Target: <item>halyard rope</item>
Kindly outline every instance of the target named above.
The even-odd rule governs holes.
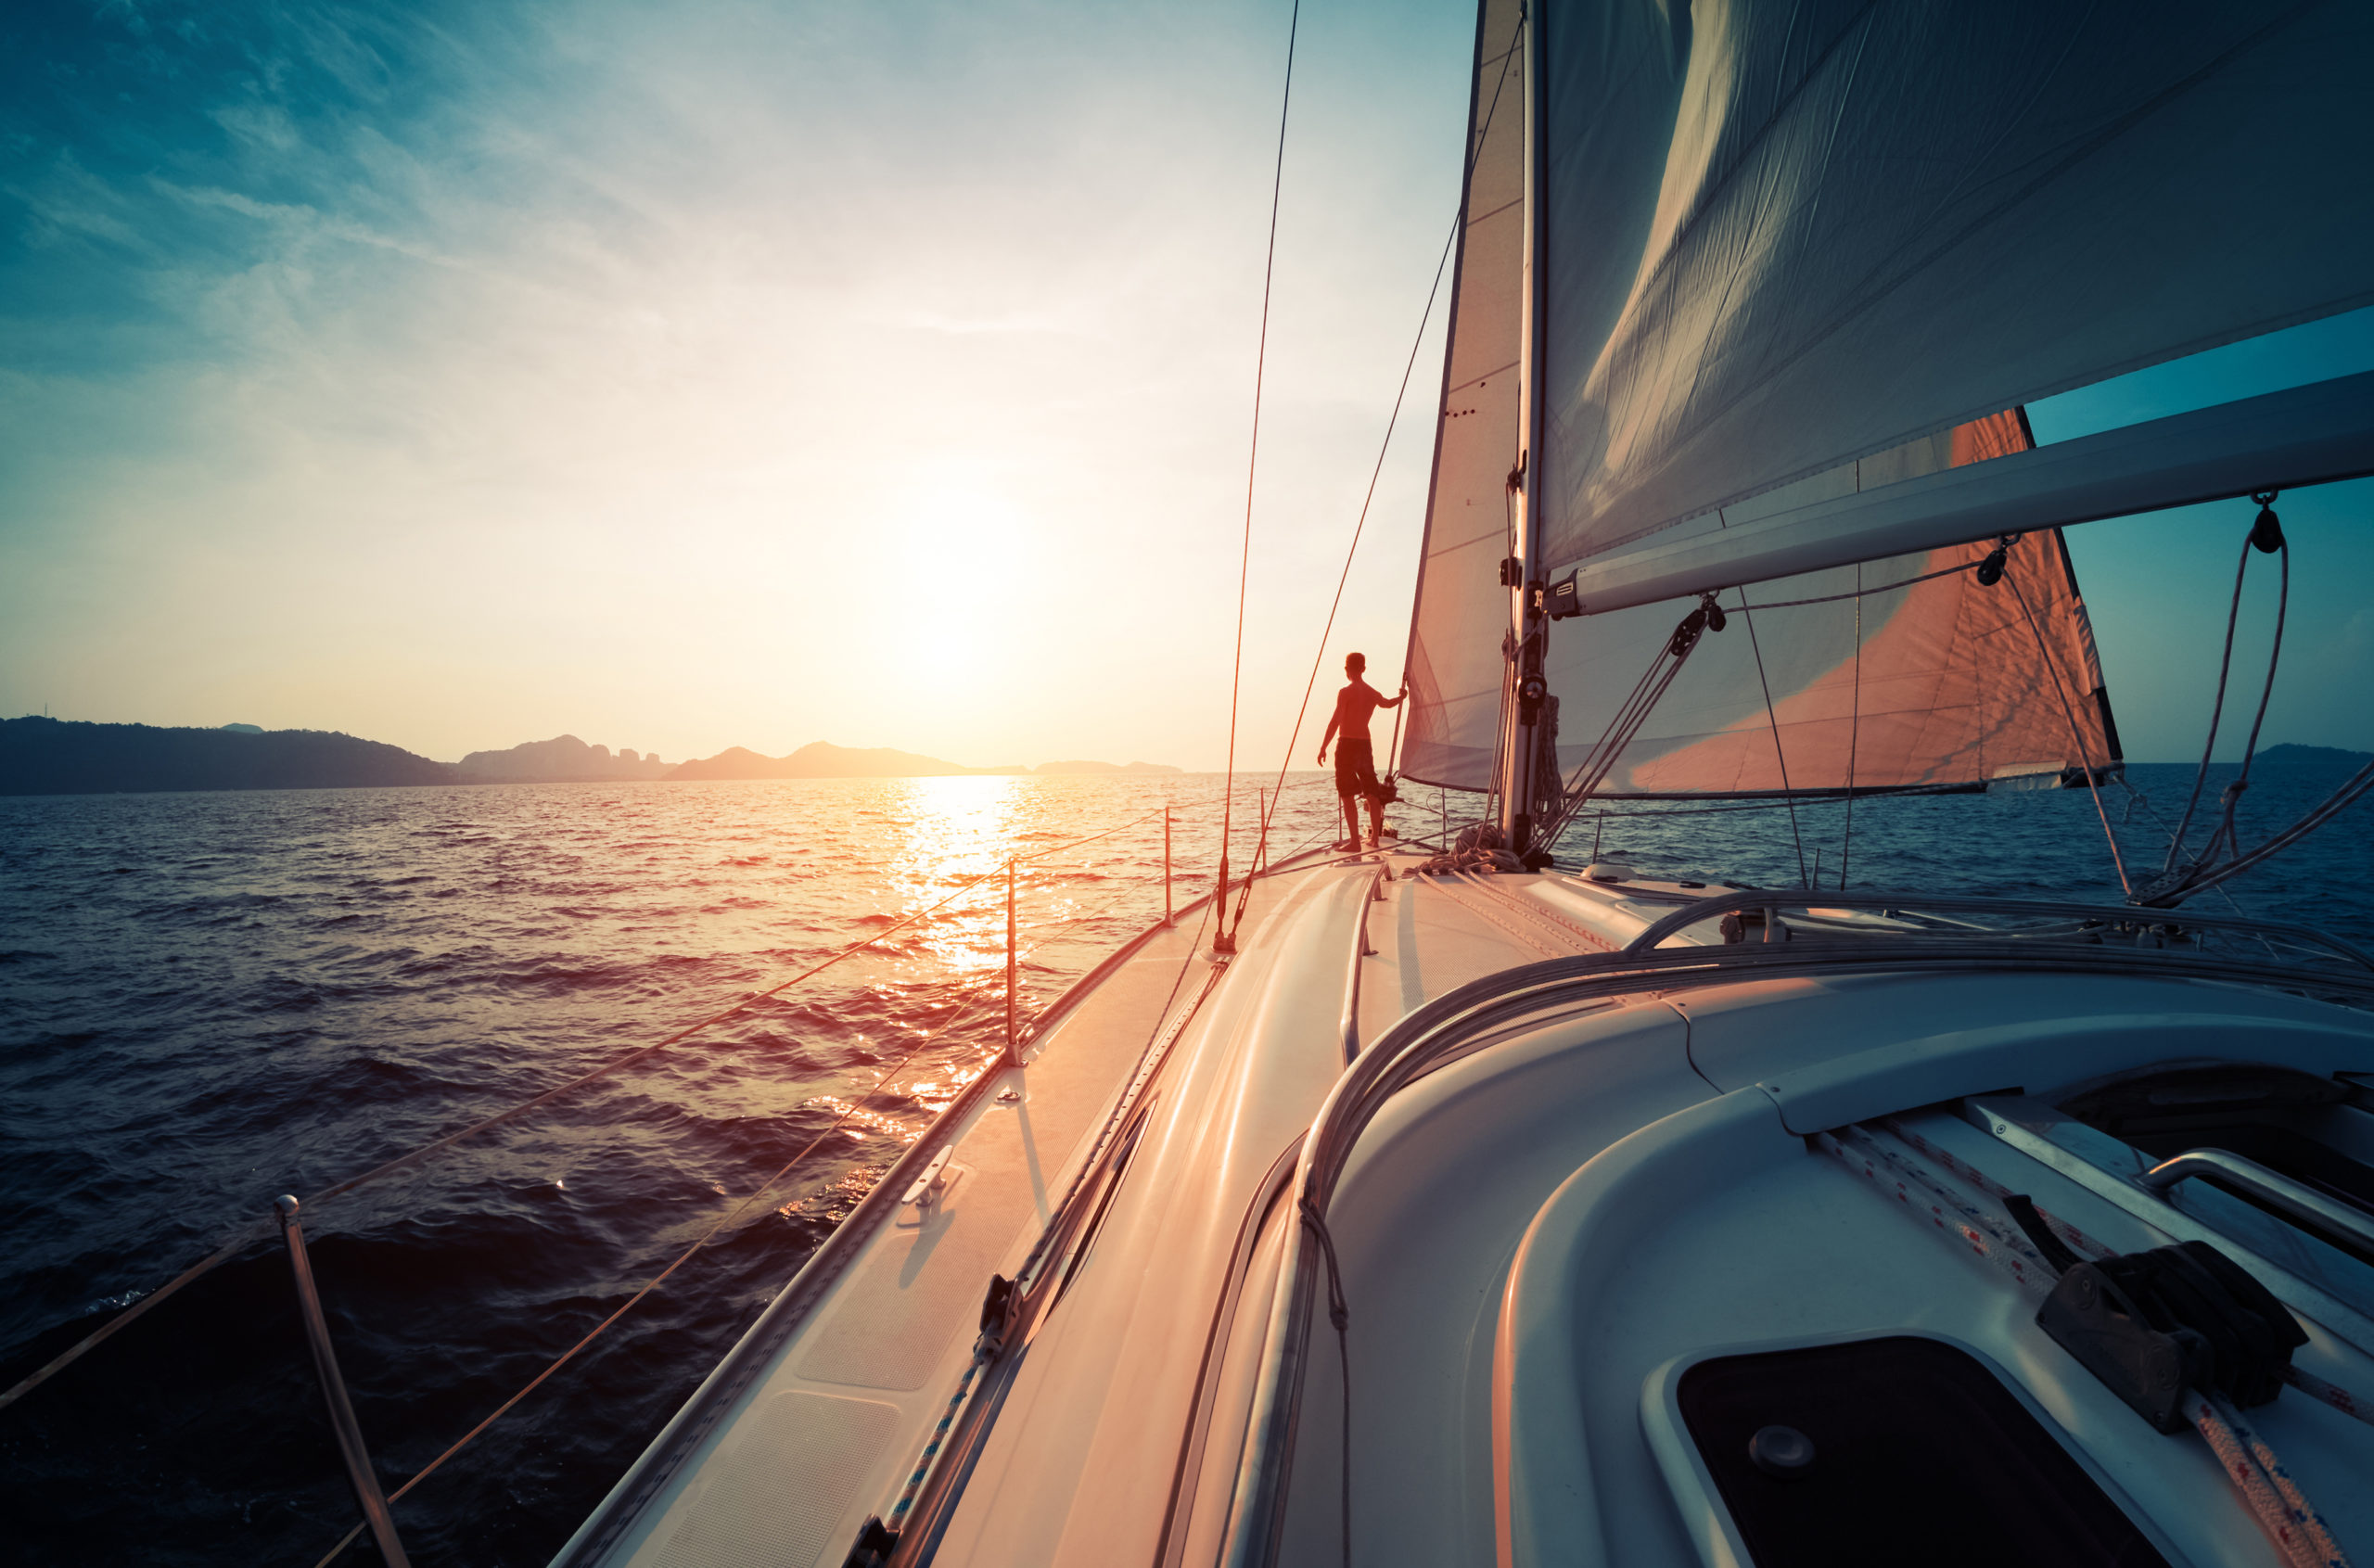
[[[2172,838],[2163,870],[2163,874],[2175,873],[2207,776],[2221,720],[2245,579],[2253,547],[2252,538],[2246,536],[2240,552],[2231,596],[2218,678],[2204,749],[2188,803]]]
[[[2259,548],[2261,522],[2272,525],[2274,491],[2254,495],[2264,508],[2240,551],[2208,736],[2185,811],[2171,839],[2162,872],[2129,900],[2144,907],[2173,907],[2204,887],[2214,887],[2253,868],[2326,822],[2374,786],[2374,763],[2361,770],[2311,810],[2248,852],[2240,849],[2235,817],[2240,797],[2249,785],[2249,775],[2279,658],[2288,607],[2289,548],[2278,527],[2272,536],[2279,565],[2277,611],[2267,672],[2238,774],[2223,792],[2221,819],[2198,856],[2189,854],[2185,842],[2204,785],[2221,719],[2244,579],[2251,555]]]

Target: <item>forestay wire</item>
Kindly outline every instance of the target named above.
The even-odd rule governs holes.
[[[1448,265],[1467,223],[1466,191],[1516,57],[1516,41],[1522,38],[1525,22],[1522,13],[1487,111],[1467,154],[1461,183],[1461,198],[1437,263],[1401,377],[1321,634],[1303,697],[1282,761],[1269,809],[1263,813],[1256,851],[1257,862],[1266,840],[1314,693],[1317,677],[1324,664],[1328,644],[1390,448]],[[1392,772],[1398,755],[1404,708],[1397,706],[1387,771]],[[1249,882],[1240,896],[1236,916],[1240,924],[1250,892]]]
[[[1245,616],[1262,394],[1266,365],[1266,345],[1273,284],[1276,239],[1283,184],[1283,168],[1300,0],[1295,0],[1291,15],[1267,248],[1248,464],[1248,474],[1240,567],[1240,581],[1232,675],[1230,719],[1217,901],[1223,918],[1230,868],[1229,848],[1232,823],[1233,770],[1241,685],[1243,636]],[[1217,927],[1216,945],[1223,951],[1233,950],[1233,932],[1223,923]]]

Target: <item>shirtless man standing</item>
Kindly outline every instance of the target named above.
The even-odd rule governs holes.
[[[1329,746],[1341,738],[1335,763],[1336,784],[1347,823],[1347,838],[1335,848],[1358,850],[1361,846],[1356,799],[1364,796],[1368,801],[1373,839],[1380,843],[1384,835],[1384,790],[1375,774],[1369,726],[1370,716],[1377,708],[1397,708],[1407,697],[1407,681],[1394,698],[1385,698],[1364,682],[1365,656],[1355,651],[1347,656],[1345,666],[1349,683],[1339,691],[1334,713],[1318,753],[1319,764],[1325,766]]]

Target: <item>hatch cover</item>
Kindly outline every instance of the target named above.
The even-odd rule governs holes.
[[[1679,1414],[1757,1568],[1839,1568],[1918,1562],[1936,1568],[2018,1563],[2045,1568],[2166,1568],[2163,1555],[2033,1414],[1974,1356],[1934,1338],[1897,1335],[1705,1359],[1683,1370],[1674,1391]]]

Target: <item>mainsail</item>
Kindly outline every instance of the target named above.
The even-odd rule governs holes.
[[[2374,10],[2352,3],[1880,6],[1855,0],[1675,6],[1602,0],[1547,6],[1541,21],[1545,322],[1539,374],[1547,412],[1540,504],[1547,570],[1584,562],[1583,604],[1610,608],[1614,558],[1682,529],[1725,530],[1728,509],[1784,484],[2049,394],[2374,301],[2374,118],[2364,108],[2374,60]],[[2334,385],[2325,396],[2347,403],[2339,449],[2306,457],[2264,451],[2297,436],[2296,419],[2227,443],[2224,494],[2374,469],[2368,388]],[[1699,554],[1695,575],[1641,584],[1629,601],[1763,580],[1823,508]],[[2102,516],[2083,464],[2023,501],[2030,528]],[[1884,555],[1846,529],[1817,558],[1787,556],[1783,571]],[[1986,516],[1918,542],[1958,543],[2001,529]],[[2193,452],[2229,437],[2214,419],[2188,437]]]
[[[1406,771],[1453,787],[1490,787],[1508,662],[1504,478],[1521,457],[1533,465],[1533,583],[1572,572],[1582,616],[1551,631],[1543,667],[1557,702],[1558,761],[1570,771],[1678,618],[1710,591],[1728,606],[1847,594],[1975,558],[2012,533],[2009,583],[1985,589],[1965,572],[1889,593],[1761,613],[1707,638],[1601,788],[1611,793],[1751,793],[1786,789],[1965,786],[2026,766],[2103,767],[2117,746],[2057,525],[2374,471],[2374,376],[2350,376],[2050,446],[1935,455],[2037,398],[2374,300],[2374,119],[2361,105],[2374,65],[2374,11],[2341,3],[1960,6],[1535,0],[1532,44],[1539,328],[1527,368],[1543,408],[1538,453],[1525,453],[1514,384],[1487,416],[1458,391],[1520,335],[1522,261],[1464,244],[1411,661],[1416,692]],[[1500,211],[1524,162],[1476,158],[1468,211]],[[1487,40],[1515,32],[1514,9],[1487,2]]]

